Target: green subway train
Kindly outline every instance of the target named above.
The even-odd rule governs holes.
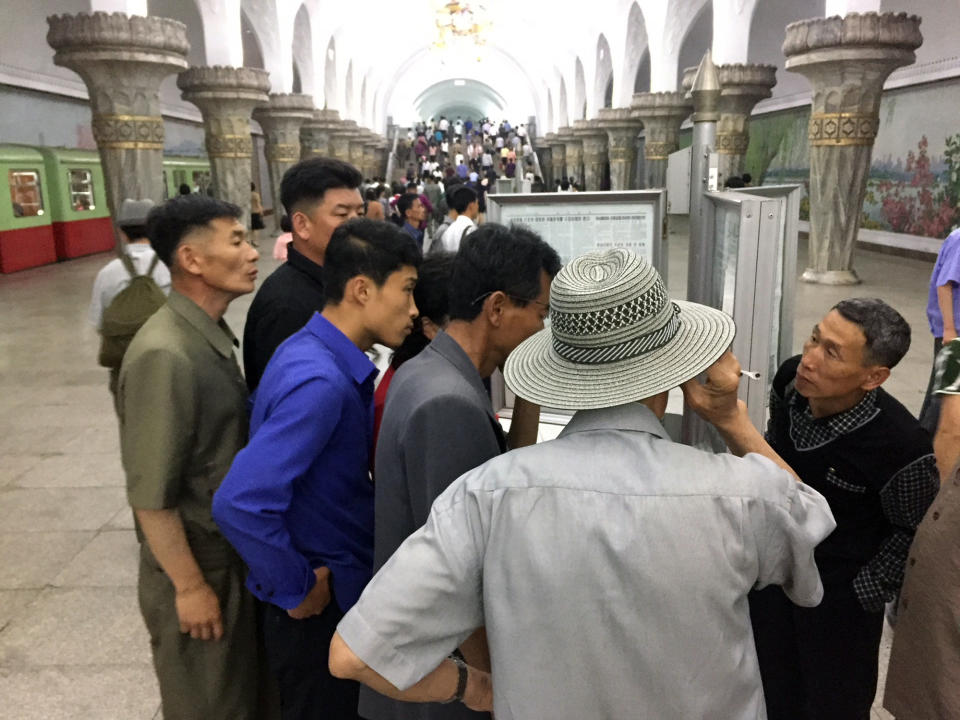
[[[0,273],[10,273],[59,261],[112,250],[115,243],[106,197],[106,185],[99,155],[96,151],[7,144],[0,144],[0,181],[7,187],[0,194]],[[191,192],[208,193],[211,185],[210,164],[206,158],[169,155],[163,159],[163,183],[164,199],[176,195],[185,187]]]

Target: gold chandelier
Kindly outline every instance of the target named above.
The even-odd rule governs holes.
[[[484,7],[479,5],[472,7],[470,3],[451,0],[441,6],[436,13],[437,38],[433,44],[434,49],[442,51],[450,49],[453,45],[464,46],[471,43],[478,51],[477,61],[480,61],[479,51],[486,43],[485,33],[489,30],[491,23],[485,19],[486,12]]]

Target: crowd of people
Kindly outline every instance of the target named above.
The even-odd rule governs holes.
[[[288,232],[284,262],[260,284],[247,313],[239,368],[236,339],[223,317],[231,301],[255,290],[258,258],[238,207],[205,195],[184,195],[153,208],[147,201],[125,201],[117,219],[130,261],[113,261],[98,278],[90,318],[103,333],[115,315],[128,319],[104,335],[120,429],[122,459],[141,546],[138,591],[167,719],[470,718],[674,718],[869,719],[885,605],[901,600],[886,699],[900,720],[957,718],[956,505],[938,487],[959,487],[952,474],[960,445],[960,355],[950,294],[931,393],[945,397],[934,438],[882,386],[909,348],[911,327],[881,299],[841,300],[816,324],[799,355],[784,362],[773,381],[767,432],[754,427],[737,395],[742,372],[730,351],[734,322],[719,310],[669,298],[657,270],[627,249],[588,253],[562,267],[556,251],[529,228],[482,223],[483,184],[429,168],[421,186],[414,177],[391,198],[346,162],[315,157],[290,167],[280,185]],[[522,126],[441,120],[415,129],[428,158],[478,145],[523,143]],[[688,407],[714,426],[731,452],[717,455],[673,442],[662,425],[669,390],[680,387]],[[516,399],[508,433],[493,412],[487,381],[499,368]],[[558,440],[537,444],[541,406],[575,411]],[[384,373],[368,357],[377,344],[396,349]],[[933,281],[956,285],[955,262],[944,258]]]

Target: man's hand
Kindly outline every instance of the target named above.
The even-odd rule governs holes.
[[[326,567],[315,568],[316,583],[301,603],[295,608],[288,610],[288,614],[291,618],[300,620],[321,614],[330,602],[330,589],[329,584],[330,570]]]
[[[468,665],[468,672],[466,688],[464,692],[463,704],[472,710],[482,712],[493,712],[493,692],[491,674]]]
[[[743,409],[743,403],[737,399],[741,367],[737,358],[728,350],[719,360],[707,369],[707,382],[702,384],[694,378],[688,381],[681,386],[686,404],[705,420],[720,428],[738,420]]]
[[[223,634],[223,626],[218,598],[209,584],[203,582],[185,589],[177,591],[175,597],[175,605],[182,633],[189,633],[192,639],[211,640],[219,640]]]

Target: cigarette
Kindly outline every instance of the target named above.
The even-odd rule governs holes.
[[[745,370],[741,370],[739,375],[755,380],[759,380],[761,376],[761,373],[757,371]]]

